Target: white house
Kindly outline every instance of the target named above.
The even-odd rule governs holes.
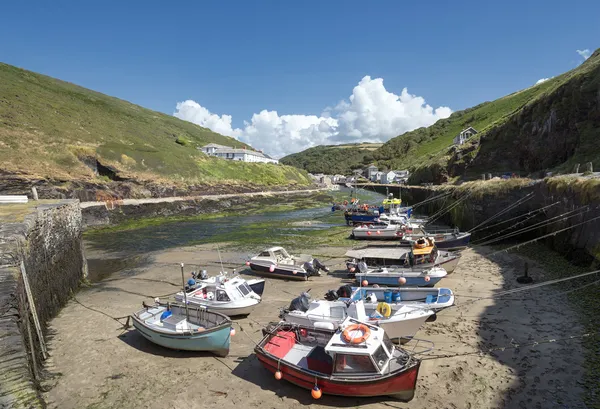
[[[380,171],[372,173],[370,180],[373,182],[380,182],[384,173]]]
[[[475,128],[469,127],[460,132],[460,134],[456,136],[453,140],[454,145],[461,145],[466,142],[466,140],[470,138],[472,136],[478,133],[479,132],[474,129]]]
[[[230,149],[230,147],[217,144],[213,143],[209,143],[211,144],[206,145],[199,149],[201,150],[201,151],[208,155],[213,155],[217,149]]]
[[[199,149],[208,155],[224,159],[234,160],[247,162],[264,163],[268,163],[279,164],[278,160],[274,159],[267,155],[261,152],[244,149],[239,149],[233,148],[211,143]]]
[[[387,172],[383,172],[382,176],[381,177],[381,183],[384,184],[388,184],[393,183],[394,179],[395,179],[396,175],[394,171],[389,171]]]

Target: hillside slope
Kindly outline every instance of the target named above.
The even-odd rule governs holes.
[[[0,174],[59,181],[78,181],[101,182],[108,176],[113,179],[186,185],[193,184],[215,185],[220,184],[287,185],[291,184],[306,185],[309,181],[306,174],[294,168],[274,165],[233,162],[208,157],[195,148],[212,142],[228,146],[253,149],[236,140],[171,116],[156,112],[79,86],[5,64],[0,63]],[[96,172],[97,168],[105,170],[104,177]]]
[[[495,100],[458,112],[426,128],[420,128],[393,138],[371,153],[379,167],[385,169],[410,168],[412,172],[411,183],[429,182],[440,183],[457,177],[471,179],[485,172],[512,172],[526,174],[548,170],[569,171],[574,163],[595,162],[600,166],[600,57],[600,49],[581,65],[570,71],[542,83]],[[473,127],[480,133],[460,147],[452,146],[452,139],[468,126]],[[306,155],[317,147],[294,155],[294,161],[288,163],[306,169]],[[328,146],[319,157],[322,164],[334,163],[337,157],[324,155],[331,151]],[[354,162],[344,164],[351,168],[361,167],[363,163]],[[322,168],[322,172],[329,173],[328,169]]]
[[[331,174],[341,174],[346,175],[351,173],[352,169],[356,168],[362,165],[367,165],[373,161],[373,152],[382,145],[376,144],[362,143],[364,144],[354,144],[317,146],[298,153],[292,154],[285,157],[280,160],[281,163],[303,169],[314,174],[322,173]]]

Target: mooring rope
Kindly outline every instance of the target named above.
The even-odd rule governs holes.
[[[479,231],[486,230],[509,222],[529,215],[533,213],[538,213],[548,208],[560,203],[560,201],[551,204],[543,207],[515,217],[493,224],[492,225],[480,228]]]
[[[429,218],[425,224],[430,224],[435,221],[439,219],[442,216],[450,211],[456,207],[465,200],[471,195],[471,191],[467,192],[453,203],[446,208],[439,211]]]
[[[534,192],[532,192],[520,199],[516,202],[497,213],[479,224],[468,231],[469,232],[471,233],[475,231],[482,226],[502,215],[525,202],[529,200],[533,197]]]
[[[600,215],[591,219],[585,221],[553,232],[531,240],[509,247],[505,249],[499,250],[487,255],[490,256],[503,252],[506,252],[515,248],[519,248],[520,247],[537,241],[547,237],[554,236],[559,233],[579,226],[593,221],[599,219],[600,219]]]
[[[488,244],[499,241],[525,233],[534,230],[544,227],[546,227],[552,224],[563,221],[576,216],[582,215],[590,210],[587,206],[585,206],[562,214],[540,222],[534,224],[530,226],[526,226],[521,229],[487,241],[481,242],[484,239],[476,240],[479,242],[478,246],[488,245]],[[569,213],[570,213],[574,213],[566,217]],[[487,237],[494,236],[492,235]]]

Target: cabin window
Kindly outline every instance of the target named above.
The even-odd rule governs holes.
[[[263,251],[265,252],[261,252],[259,255],[259,257],[270,257],[270,253],[267,251]]]
[[[346,317],[345,311],[345,307],[339,306],[340,307],[334,306],[333,305],[330,309],[330,315],[332,318],[343,319]]]
[[[249,294],[252,291],[246,283],[242,283],[242,284],[238,286],[238,289],[243,296],[245,296]]]
[[[230,301],[230,299],[226,292],[222,290],[217,290],[216,295],[216,300],[219,301]]]
[[[373,358],[376,364],[380,370],[384,367],[388,360],[388,356],[382,345],[373,353]]]
[[[340,354],[336,354],[335,364],[334,368],[336,373],[359,374],[366,373],[370,373],[377,372],[369,355],[358,355]]]
[[[390,355],[393,355],[393,352],[395,349],[394,345],[387,334],[388,333],[384,334],[383,342],[388,351],[389,351]]]

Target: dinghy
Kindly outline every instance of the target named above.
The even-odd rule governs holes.
[[[359,287],[341,286],[336,293],[338,297],[343,300],[344,298],[361,299],[366,300],[368,296],[374,295],[377,301],[385,301],[393,305],[398,304],[414,306],[431,309],[436,312],[454,305],[455,298],[451,289],[445,288],[396,288],[374,287],[370,286],[366,287]]]
[[[266,369],[275,374],[275,378],[284,380],[311,391],[313,398],[318,399],[323,394],[354,397],[388,396],[404,401],[410,401],[414,396],[420,363],[414,354],[395,346],[382,328],[347,317],[336,331],[283,322],[269,324],[263,331],[264,337],[257,345],[254,352]]]
[[[311,276],[321,276],[320,270],[328,272],[330,270],[316,259],[309,255],[292,256],[282,247],[271,247],[263,251],[256,256],[252,257],[246,264],[257,274],[271,277],[275,277],[296,280],[307,280]]]
[[[355,239],[372,240],[393,240],[402,238],[402,233],[398,226],[387,223],[378,222],[378,223],[360,225],[352,229],[351,237]],[[412,242],[408,241],[405,243],[409,244]]]
[[[150,341],[158,345],[175,350],[198,351],[204,351],[211,352],[219,356],[224,357],[228,355],[229,351],[231,331],[231,322],[228,317],[217,312],[209,311],[204,308],[171,304],[157,304],[153,306],[147,306],[132,315],[133,325],[140,334]]]
[[[192,278],[190,286],[186,287],[185,292],[180,292],[175,295],[175,299],[179,302],[185,302],[185,298],[190,305],[205,307],[216,312],[224,314],[230,317],[234,316],[249,315],[252,311],[261,301],[261,297],[252,291],[252,290],[243,278],[239,277],[229,278],[223,275],[218,275],[212,280],[194,282]]]
[[[317,300],[309,301],[307,292],[298,297],[303,300],[294,299],[289,308],[281,311],[280,318],[286,321],[304,326],[323,327],[330,323],[329,329],[334,329],[348,317],[368,322],[382,327],[390,338],[404,341],[412,338],[422,325],[435,314],[433,310],[414,305],[408,305],[396,303],[390,303],[367,300],[363,301],[360,292],[356,291],[356,297],[340,301],[336,293],[332,291],[327,293],[325,300]]]
[[[265,279],[245,279],[245,281],[254,293],[262,297],[264,291],[265,285]],[[195,281],[196,285],[200,283],[215,283],[217,280],[217,276],[209,277],[205,269],[199,273],[192,271],[192,277]],[[221,276],[225,276],[225,278],[242,277],[233,270],[231,274],[226,271],[221,271],[219,275]],[[188,286],[192,289],[190,285],[188,282]]]
[[[471,237],[471,233],[465,232],[461,232],[457,229],[452,230],[439,231],[427,231],[423,230],[419,231],[414,231],[411,233],[404,233],[404,238],[406,239],[415,241],[424,238],[423,236],[429,237],[429,239],[434,241],[437,248],[449,251],[455,251],[467,248]]]

